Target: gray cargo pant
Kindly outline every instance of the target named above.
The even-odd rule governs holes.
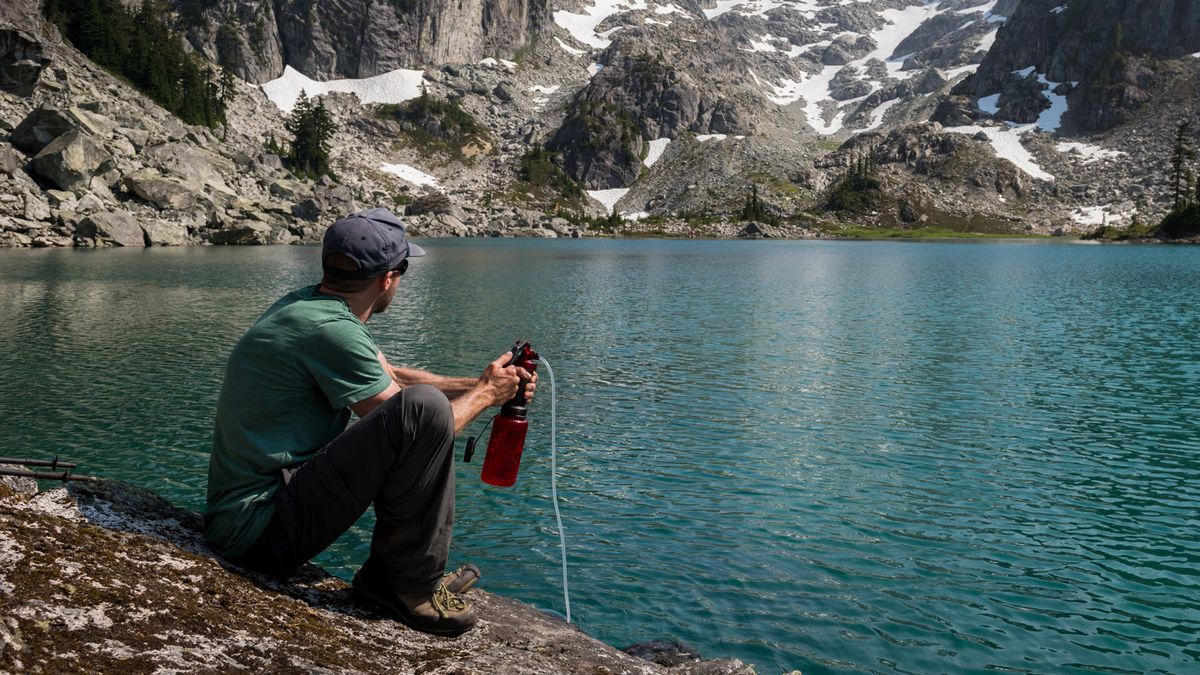
[[[345,430],[307,462],[284,470],[274,501],[275,513],[259,539],[235,563],[251,569],[277,573],[291,572],[330,545],[359,519],[369,505],[374,504],[376,519],[369,559],[363,564],[374,583],[386,584],[398,592],[416,594],[434,590],[442,578],[450,546],[455,494],[453,458],[454,422],[451,406],[443,393],[428,384],[407,387]]]

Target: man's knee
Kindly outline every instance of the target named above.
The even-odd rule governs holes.
[[[412,415],[413,429],[419,433],[426,431],[452,437],[454,432],[454,417],[450,402],[444,393],[431,385],[419,384],[404,388],[396,399],[400,399],[400,404],[407,415]]]

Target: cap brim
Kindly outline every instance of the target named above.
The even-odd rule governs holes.
[[[412,242],[408,240],[408,257],[417,257],[427,255],[424,249]]]

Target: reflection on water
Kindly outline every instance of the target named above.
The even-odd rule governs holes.
[[[560,491],[572,565],[573,615],[584,629],[619,646],[654,637],[676,637],[712,656],[735,656],[758,664],[760,672],[1029,671],[1188,672],[1200,657],[1200,492],[1196,479],[1200,458],[1200,249],[1178,247],[1097,247],[1020,243],[939,243],[490,241],[431,241],[404,280],[401,299],[369,325],[392,362],[471,375],[522,336],[554,362],[559,388]],[[0,251],[0,417],[7,454],[72,457],[88,472],[132,480],[193,509],[202,507],[211,417],[225,357],[240,333],[280,294],[312,280],[318,252],[311,248],[201,248],[139,251]],[[480,563],[488,589],[561,611],[555,534],[549,497],[548,398],[535,403],[523,474],[513,490],[486,488],[477,480],[478,465],[461,465],[454,558]],[[369,516],[320,559],[345,577],[368,550]]]

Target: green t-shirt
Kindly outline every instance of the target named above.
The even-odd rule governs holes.
[[[280,469],[307,460],[344,430],[350,417],[348,406],[384,391],[392,381],[377,358],[378,348],[369,332],[340,297],[320,294],[315,286],[293,291],[269,308],[236,344],[229,358],[218,403],[210,463],[205,528],[208,545],[226,557],[236,557],[246,551],[264,530],[272,514],[272,500],[280,484]]]

